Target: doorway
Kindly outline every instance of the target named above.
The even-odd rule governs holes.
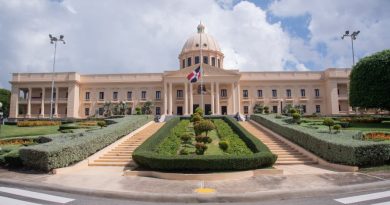
[[[178,106],[177,109],[177,115],[183,115],[183,107],[182,106]]]
[[[223,115],[227,115],[227,106],[221,106],[221,114]]]
[[[214,113],[211,113],[211,104],[205,104],[205,115],[209,115]]]

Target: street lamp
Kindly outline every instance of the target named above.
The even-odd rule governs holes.
[[[1,126],[3,123],[4,122],[3,117],[3,112],[2,107],[3,105],[0,101],[0,121],[1,119],[0,128],[0,132],[1,130]]]
[[[57,42],[60,41],[64,43],[62,44],[65,44],[64,37],[64,35],[60,35],[60,38],[54,37],[50,34],[49,33],[50,43],[53,44],[54,44],[54,56],[53,65],[52,76],[51,93],[50,110],[50,119],[54,118],[53,117],[53,104],[54,98],[53,100],[54,90],[54,78],[55,68],[56,52]],[[55,94],[58,95],[58,94],[59,93]]]
[[[349,34],[349,30],[347,30],[346,32],[345,30],[345,34],[340,38],[343,39],[345,38],[343,37],[349,37],[351,38],[352,48],[352,52],[353,64],[352,66],[356,65],[355,64],[354,55],[354,50],[353,41],[356,40],[357,35],[361,32],[358,30],[359,31],[355,31],[351,34]]]

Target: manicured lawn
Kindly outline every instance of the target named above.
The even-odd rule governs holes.
[[[43,135],[61,133],[58,131],[59,127],[60,126],[46,126],[26,127],[19,127],[15,125],[2,125],[0,131],[0,138],[20,137],[25,136],[30,136]]]
[[[218,136],[218,134],[216,130],[212,130],[212,131],[208,133],[208,136],[212,138],[213,141],[210,143],[206,145],[208,145],[208,149],[205,151],[205,155],[222,155],[226,153],[224,152],[219,148],[219,144],[218,144],[220,140]]]
[[[390,132],[390,123],[351,123],[349,128],[345,128],[348,130],[352,130],[369,131],[385,131]]]

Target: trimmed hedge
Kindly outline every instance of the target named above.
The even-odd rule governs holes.
[[[324,130],[315,130],[296,125],[289,124],[280,119],[276,119],[270,116],[258,115],[251,115],[251,119],[261,124],[291,141],[301,146],[309,151],[330,162],[348,165],[359,166],[381,165],[390,162],[390,142],[373,142],[357,140],[358,136],[362,134],[361,132],[344,130],[336,134],[330,134]]]
[[[27,127],[44,126],[54,126],[61,125],[61,121],[19,121],[18,123],[17,121],[17,126],[20,127]]]
[[[134,151],[132,157],[137,164],[143,167],[155,170],[170,171],[198,171],[203,170],[212,171],[235,170],[245,170],[259,168],[270,167],[275,163],[277,156],[271,153],[267,147],[256,138],[250,134],[243,128],[231,117],[221,117],[236,133],[246,144],[253,154],[249,155],[243,155],[239,156],[235,155],[169,155],[159,154],[157,151],[160,143],[163,142],[166,137],[168,137],[172,129],[180,122],[180,118],[177,117],[170,120],[157,132]]]
[[[35,145],[20,149],[20,157],[23,161],[23,165],[31,168],[45,171],[49,171],[55,168],[65,167],[82,160],[111,144],[120,138],[137,129],[148,122],[153,120],[153,116],[129,116],[129,117],[114,119],[111,121],[117,122],[105,128],[83,133],[71,134],[59,134],[48,136],[53,141],[43,144]]]

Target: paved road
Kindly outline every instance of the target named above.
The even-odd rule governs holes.
[[[63,204],[70,205],[117,205],[142,205],[161,204],[159,203],[141,202],[119,199],[104,198],[82,195],[40,190],[34,190],[27,188],[16,186],[8,186],[0,184],[0,205],[46,205],[50,204],[59,205]],[[259,204],[264,205],[278,205],[282,204],[291,205],[341,205],[345,204],[358,205],[390,205],[390,190],[380,189],[361,192],[352,192],[348,194],[330,195],[320,197],[287,199],[288,200],[279,199],[249,203],[231,203],[231,205],[255,205]],[[188,205],[181,203],[179,204]]]

